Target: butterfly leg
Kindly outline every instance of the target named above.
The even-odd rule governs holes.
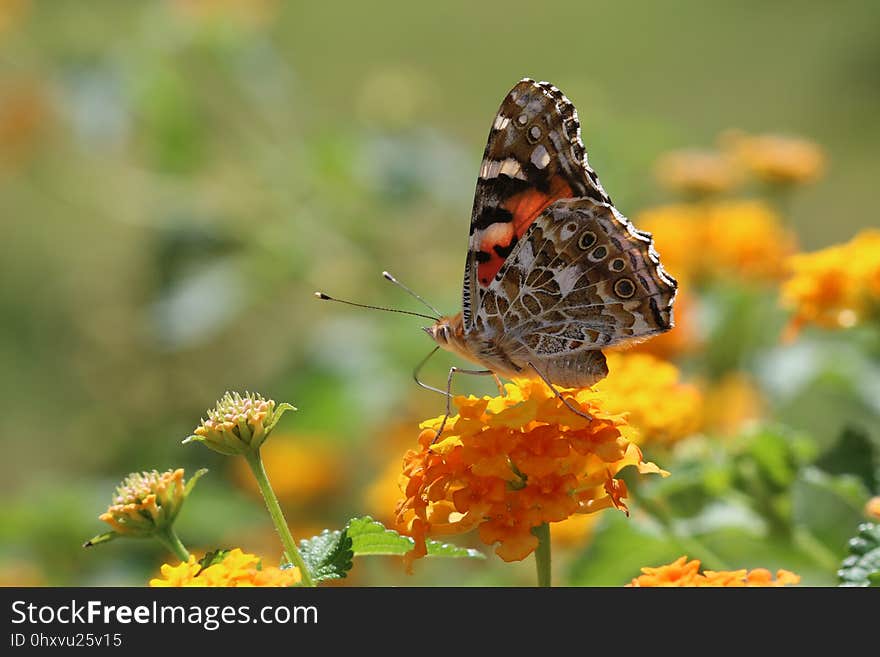
[[[449,371],[446,390],[446,405],[445,414],[438,430],[431,444],[437,441],[445,428],[448,419],[451,415],[452,392],[451,391],[453,378],[456,373],[484,376],[490,375],[496,378],[496,381],[500,382],[494,372],[490,370],[468,370],[452,366]]]
[[[593,417],[572,405],[570,401],[563,397],[556,387],[544,376],[532,362],[528,362],[528,366],[541,378],[559,400],[570,410],[577,415],[586,419],[592,421]]]
[[[427,362],[440,348],[438,344],[427,356],[422,359],[414,369],[412,376],[417,385],[424,389],[446,395],[447,393],[440,389],[422,382],[419,378],[419,373]]]

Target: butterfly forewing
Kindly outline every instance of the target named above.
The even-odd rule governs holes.
[[[580,127],[575,107],[555,86],[524,78],[509,92],[494,119],[480,169],[473,208],[463,294],[463,311],[465,328],[473,325],[472,307],[478,307],[483,293],[533,221],[552,203],[563,198],[584,197],[611,203],[596,175],[587,164],[585,150],[580,138]]]
[[[492,370],[510,375],[535,371],[548,382],[566,386],[589,386],[608,374],[602,348],[642,339],[672,328],[676,281],[662,268],[650,235],[636,229],[614,206],[587,162],[576,111],[566,97],[554,86],[526,79],[517,84],[505,99],[494,121],[481,166],[475,197],[463,295],[463,334],[455,349]]]

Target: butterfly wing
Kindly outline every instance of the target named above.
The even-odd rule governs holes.
[[[585,149],[580,139],[580,126],[574,106],[555,86],[525,78],[508,93],[494,119],[481,165],[475,193],[463,290],[463,320],[466,331],[473,326],[473,309],[480,306],[482,295],[531,224],[549,205],[562,198],[585,197],[610,204],[610,199],[603,189],[594,171],[588,166]]]
[[[608,373],[600,349],[629,341],[636,341],[667,330],[673,326],[673,305],[677,282],[663,269],[649,233],[639,231],[610,204],[587,198],[558,200],[534,220],[489,285],[477,310],[475,323],[478,330],[503,342],[505,351],[520,365],[531,362],[551,381],[566,386],[591,385]]]

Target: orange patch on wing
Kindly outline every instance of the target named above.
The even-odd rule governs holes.
[[[509,248],[514,237],[521,238],[533,221],[552,203],[563,198],[573,198],[573,193],[567,182],[560,176],[555,176],[551,179],[549,193],[545,193],[532,188],[510,197],[501,205],[513,215],[512,224],[501,224],[503,230],[494,231],[492,226],[487,230],[480,244],[480,250],[490,255],[490,259],[479,264],[477,270],[480,286],[487,287],[500,269],[505,259],[496,252],[495,247],[503,249]]]

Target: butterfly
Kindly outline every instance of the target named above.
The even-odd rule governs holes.
[[[677,281],[663,269],[649,233],[637,229],[614,205],[587,160],[575,107],[556,86],[526,78],[517,83],[504,99],[494,119],[477,179],[465,268],[461,313],[442,317],[425,330],[439,346],[485,368],[481,371],[457,370],[477,374],[540,377],[560,396],[555,387],[583,387],[595,384],[609,373],[602,349],[643,339],[672,329]],[[452,367],[446,393],[451,391]]]

